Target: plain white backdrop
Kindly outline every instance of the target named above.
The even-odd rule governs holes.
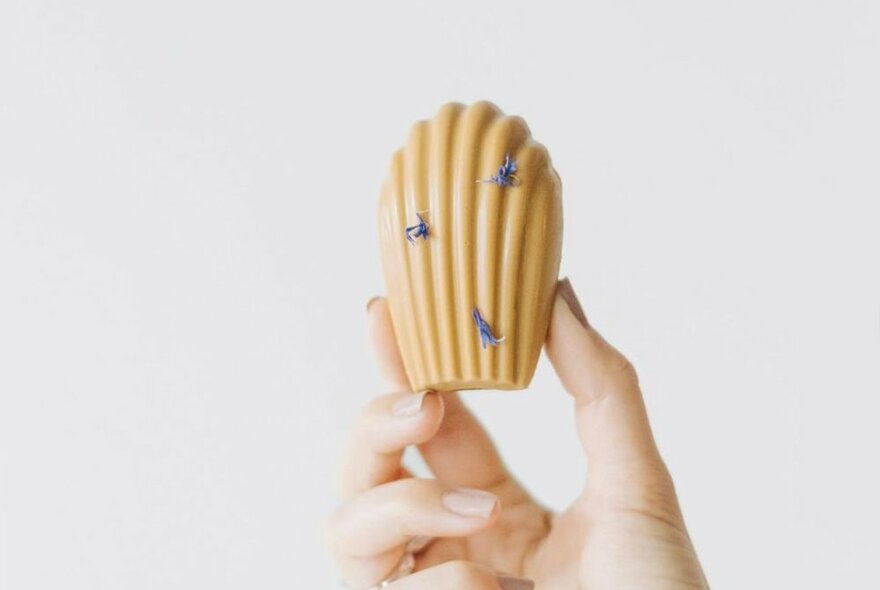
[[[366,343],[364,303],[383,289],[375,220],[378,190],[390,158],[416,119],[430,117],[443,102],[488,99],[527,119],[536,138],[547,145],[563,180],[565,220],[563,264],[592,323],[632,359],[640,374],[656,435],[676,482],[690,530],[714,588],[878,588],[880,352],[880,4],[871,0],[785,1],[411,2],[85,2],[5,0],[0,5],[0,589],[337,588],[339,578],[321,542],[321,524],[335,505],[335,464],[342,439],[362,404],[384,390]],[[466,396],[497,440],[514,473],[545,503],[562,509],[583,484],[586,468],[573,429],[569,402],[543,358],[529,392],[470,392]]]

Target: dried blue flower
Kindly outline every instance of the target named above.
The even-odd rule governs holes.
[[[482,317],[478,309],[475,306],[472,311],[472,315],[480,335],[482,348],[485,349],[488,343],[495,346],[504,340],[504,337],[500,338],[496,338],[492,333],[490,327]]]
[[[421,237],[426,240],[428,238],[429,234],[428,226],[420,214],[416,214],[419,220],[418,224],[406,228],[406,238],[411,244],[415,244],[415,240]]]
[[[477,182],[488,183],[493,183],[505,187],[519,186],[519,179],[514,175],[517,171],[517,165],[515,161],[511,160],[509,152],[505,157],[505,162],[500,166],[497,174],[487,179],[478,180]]]

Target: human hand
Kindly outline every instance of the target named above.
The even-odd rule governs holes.
[[[348,586],[360,590],[377,584],[397,568],[412,538],[430,537],[435,539],[416,555],[414,572],[388,585],[392,590],[526,590],[536,584],[540,590],[704,589],[709,588],[686,530],[670,476],[655,446],[635,371],[627,359],[590,326],[567,279],[559,282],[545,348],[564,389],[572,396],[576,427],[590,468],[586,486],[565,511],[555,514],[536,503],[506,469],[488,435],[455,392],[408,392],[408,382],[398,350],[386,300],[374,299],[368,307],[370,331],[379,364],[395,393],[373,399],[353,429],[342,466],[340,482],[343,503],[327,523],[327,541],[338,560]],[[403,450],[412,443],[417,446],[436,479],[413,478],[401,464]]]

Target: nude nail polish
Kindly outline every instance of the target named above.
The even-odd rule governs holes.
[[[490,517],[495,510],[498,503],[497,497],[493,494],[481,490],[465,488],[461,488],[445,493],[442,499],[443,504],[446,509],[456,514],[463,516],[486,518]]]
[[[528,579],[509,576],[499,576],[497,579],[500,586],[503,590],[533,590],[535,586],[534,582]]]
[[[409,394],[396,401],[391,407],[391,413],[396,417],[409,417],[417,415],[421,412],[425,397],[430,391],[425,389],[425,391]]]
[[[571,284],[570,280],[566,277],[559,282],[557,288],[559,294],[564,300],[573,314],[584,327],[589,327],[589,323],[575,293]]]
[[[368,300],[366,307],[367,312],[369,312],[370,308],[374,303],[380,299],[381,299],[381,296],[375,296]]]

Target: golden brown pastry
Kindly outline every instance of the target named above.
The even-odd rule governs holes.
[[[432,120],[416,122],[405,147],[395,153],[380,196],[379,227],[382,260],[393,325],[412,390],[521,389],[529,385],[546,335],[560,261],[562,233],[561,183],[545,148],[533,140],[523,119],[504,115],[494,104],[481,102],[468,106],[453,103],[443,106]]]

